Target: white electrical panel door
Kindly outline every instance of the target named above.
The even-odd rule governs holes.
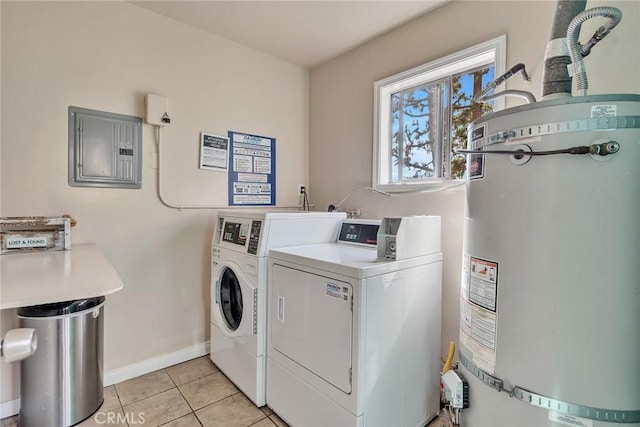
[[[270,302],[272,306],[270,322],[271,345],[274,349],[346,393],[351,393],[353,321],[352,304],[353,286],[349,283],[275,264],[272,269]]]

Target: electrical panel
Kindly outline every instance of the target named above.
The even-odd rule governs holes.
[[[141,188],[142,154],[142,118],[75,107],[69,107],[68,114],[69,154],[68,177],[69,185],[74,186],[124,188],[137,189]]]

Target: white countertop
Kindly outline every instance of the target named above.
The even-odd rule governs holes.
[[[6,309],[108,295],[122,289],[124,283],[96,244],[73,245],[70,250],[62,251],[35,252],[0,255],[0,309]]]

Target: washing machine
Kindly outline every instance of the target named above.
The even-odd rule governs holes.
[[[439,408],[439,387],[441,320],[441,280],[440,217],[428,217],[432,224],[430,233],[414,234],[413,239],[433,249],[428,254],[402,259],[378,259],[377,246],[380,221],[344,219],[337,242],[286,248],[271,249],[269,257],[267,372],[267,403],[284,421],[293,426],[370,427],[374,426],[421,427],[437,415]]]
[[[211,327],[210,358],[227,377],[249,398],[259,407],[265,404],[266,293],[267,285],[267,257],[269,249],[280,246],[302,245],[335,240],[342,220],[347,216],[343,213],[313,212],[261,212],[245,210],[222,210],[217,213],[212,241],[211,260],[212,264],[211,287]]]

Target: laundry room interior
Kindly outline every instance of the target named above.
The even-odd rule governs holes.
[[[108,275],[114,270],[121,284],[90,297],[104,296],[100,375],[106,405],[72,421],[52,421],[51,426],[88,425],[278,426],[382,425],[447,426],[597,427],[640,426],[640,327],[639,247],[640,178],[640,1],[577,1],[582,9],[620,10],[622,19],[599,39],[579,66],[588,73],[588,91],[580,94],[575,81],[566,96],[543,96],[546,60],[562,48],[548,45],[558,9],[572,1],[21,1],[1,0],[0,5],[0,218],[68,217],[70,243],[58,255],[88,244],[98,249]],[[384,351],[357,351],[358,332],[347,343],[362,370],[360,378],[349,370],[346,387],[318,385],[304,379],[310,369],[291,367],[291,378],[302,379],[299,396],[316,387],[318,399],[288,409],[286,389],[295,381],[281,377],[272,406],[269,399],[269,352],[276,348],[267,328],[295,309],[269,294],[266,285],[253,293],[253,314],[265,318],[246,333],[261,334],[264,401],[257,401],[220,367],[230,382],[219,396],[202,401],[212,375],[222,376],[210,361],[215,333],[216,252],[211,243],[252,245],[256,220],[264,227],[255,241],[258,270],[271,276],[276,260],[296,272],[303,271],[290,251],[276,247],[278,229],[285,246],[340,244],[345,224],[366,233],[369,219],[377,226],[404,218],[406,242],[437,241],[437,249],[418,255],[438,264],[437,285],[437,340],[428,343],[437,366],[430,367],[430,392],[438,402],[422,418],[404,414],[377,414],[376,401],[354,394],[365,389],[386,402],[389,394],[373,392],[376,378],[400,398],[385,407],[408,410],[419,385],[404,390],[394,378],[412,347],[389,353],[401,359],[380,361]],[[434,155],[432,176],[419,164],[393,165],[412,149],[381,137],[399,130],[380,114],[380,94],[408,89],[399,79],[471,57],[484,49],[493,53],[483,86],[505,74],[494,90],[515,93],[492,101],[492,119],[456,154],[451,144]],[[134,120],[135,177],[130,185],[80,183],[73,177],[74,115],[109,120]],[[469,300],[468,289],[476,268],[496,269],[499,297],[478,309],[493,313],[492,352],[459,331]],[[22,325],[21,303],[7,301],[18,276],[24,301],[42,303],[17,261],[57,253],[37,250],[14,253],[1,252],[0,339]],[[16,426],[25,402],[23,372],[30,358],[14,362],[0,361],[0,415],[3,427]],[[261,141],[250,158],[268,172],[255,187],[266,188],[264,196],[237,196],[244,174],[239,172],[241,139]],[[336,277],[353,287],[335,290],[351,302],[354,325],[369,319],[365,307],[353,309],[353,298],[363,296],[368,272],[350,274],[336,268]],[[467,406],[441,403],[442,370],[449,357],[454,342],[454,380]],[[568,290],[553,281],[521,292],[515,283],[528,271],[561,273],[562,282],[576,280]],[[548,130],[526,138],[496,132],[560,122],[588,126],[558,135]],[[212,414],[214,405],[243,396],[260,409],[246,419],[231,409]],[[297,222],[307,209],[318,213],[316,228],[277,228],[280,213]],[[492,162],[521,170],[548,162],[525,177],[490,177]],[[483,174],[453,176],[452,161],[475,158]],[[597,14],[577,30],[584,44],[606,19]],[[184,362],[203,370],[182,385],[174,374]],[[117,386],[143,377],[140,389],[124,400]],[[505,119],[500,111],[514,108],[514,116],[526,111],[528,105],[541,117]],[[333,404],[350,415],[333,419],[314,414],[314,407],[330,412]],[[311,347],[302,357],[339,354],[339,349]],[[185,402],[175,414],[171,403],[143,404],[160,396]],[[224,165],[206,166],[204,152],[226,156]],[[539,180],[545,188],[514,190],[509,184]],[[519,154],[484,156],[496,141],[502,150],[520,150]],[[568,225],[549,232],[543,219],[558,217]],[[551,153],[556,148],[576,147],[587,150],[576,155]],[[417,216],[437,217],[437,231],[417,220]],[[144,379],[161,371],[164,385],[157,387]],[[407,337],[418,326],[379,324],[380,330],[406,327]],[[586,118],[570,109],[584,96]],[[375,265],[391,261],[367,247]],[[369,364],[385,365],[384,373],[364,373]],[[547,350],[525,361],[529,346]],[[208,136],[227,148],[214,150],[206,143]],[[321,271],[325,261],[306,271],[327,278]],[[509,320],[522,312],[523,331]],[[311,283],[287,270],[279,275]],[[487,64],[480,59],[466,68],[476,70]],[[290,358],[280,355],[274,361],[285,367]],[[127,147],[112,155],[132,158]],[[407,135],[415,117],[405,114]],[[161,112],[150,122],[151,103]],[[582,285],[591,276],[606,283]],[[564,170],[561,162],[585,162]],[[439,132],[452,141],[451,128]],[[444,83],[444,73],[430,79]],[[54,267],[42,261],[33,268]],[[512,307],[499,306],[503,297]],[[70,264],[59,275],[69,275]]]

